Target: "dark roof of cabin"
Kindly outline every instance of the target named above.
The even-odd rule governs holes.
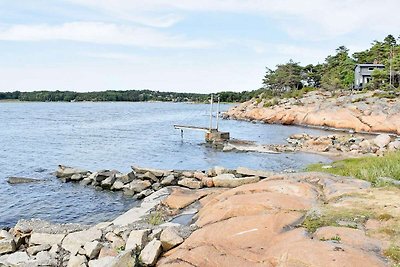
[[[363,64],[356,64],[355,68],[359,66],[360,67],[385,67],[385,65],[381,64],[374,64],[370,63],[367,63]]]

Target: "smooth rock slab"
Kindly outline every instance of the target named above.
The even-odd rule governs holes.
[[[155,264],[162,251],[162,243],[158,240],[154,239],[154,240],[147,244],[140,254],[140,256],[139,257],[142,262],[147,265],[152,266]]]
[[[253,170],[243,167],[238,167],[236,171],[239,174],[246,176],[256,176],[264,178],[267,178],[273,175],[273,172],[260,170]]]
[[[251,177],[237,178],[236,179],[234,175],[227,174],[223,174],[217,176],[213,178],[213,183],[215,187],[223,187],[232,188],[247,184],[255,183],[261,180],[258,176]]]
[[[337,240],[341,243],[345,244],[368,251],[382,251],[382,242],[366,236],[364,232],[360,230],[344,227],[338,227],[328,226],[326,227],[322,227],[317,230],[313,235],[319,240]]]
[[[144,215],[148,214],[151,209],[153,208],[169,195],[169,191],[168,188],[164,188],[158,191],[157,191],[144,199],[139,207],[135,207],[118,217],[113,221],[113,224],[117,226],[124,226],[139,221]]]

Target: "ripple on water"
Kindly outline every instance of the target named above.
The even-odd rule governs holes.
[[[179,103],[0,103],[0,226],[15,224],[21,218],[29,219],[33,217],[60,223],[66,222],[93,223],[110,220],[132,207],[136,203],[122,194],[97,191],[77,184],[63,184],[49,173],[55,169],[59,163],[94,170],[109,168],[127,172],[132,164],[169,169],[205,169],[217,165],[233,168],[243,165],[248,167],[275,170],[298,169],[309,163],[328,160],[320,156],[305,154],[291,154],[271,155],[252,153],[225,153],[213,150],[202,145],[204,135],[200,132],[185,132],[183,140],[172,124],[182,124],[208,126],[208,105],[191,105]],[[233,138],[252,140],[262,143],[283,143],[290,134],[301,132],[314,134],[323,133],[319,130],[273,125],[263,125],[229,120],[221,122],[222,129],[230,131]],[[45,179],[45,181],[33,184],[9,185],[6,181],[7,176],[19,176]],[[224,105],[222,110],[227,109],[229,105]]]

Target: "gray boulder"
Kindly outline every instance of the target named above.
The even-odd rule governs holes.
[[[386,134],[382,134],[378,135],[375,139],[373,139],[374,144],[376,144],[379,148],[383,148],[387,146],[391,141],[391,139],[390,135]]]
[[[134,173],[135,172],[130,172],[128,173],[124,175],[123,175],[116,180],[123,182],[121,183],[126,184],[132,182],[135,178],[136,180],[136,177]]]
[[[164,251],[167,251],[173,248],[182,243],[183,243],[184,239],[179,235],[177,230],[173,227],[169,227],[165,229],[161,232],[160,239]]]
[[[103,246],[100,242],[96,241],[92,241],[94,242],[86,242],[84,246],[85,253],[88,258],[90,259],[94,259],[98,256],[100,251]]]
[[[115,258],[116,257],[110,256],[106,256],[101,258],[100,258],[96,260],[90,260],[88,264],[89,267],[110,267],[112,263]]]
[[[170,174],[172,175],[169,175],[163,178],[160,184],[164,186],[168,186],[172,184],[173,183],[175,179],[174,175]]]
[[[57,170],[55,174],[56,174],[56,177],[61,178],[70,178],[72,175],[77,174],[86,174],[90,171],[87,170],[79,169],[65,166],[61,165],[59,165]]]
[[[141,192],[137,194],[137,199],[142,199],[146,197],[151,195],[153,192],[154,194],[154,190],[152,189],[148,189],[144,190]]]
[[[113,185],[115,181],[116,180],[115,175],[112,175],[110,176],[101,182],[101,187],[104,189],[111,189],[111,188]]]
[[[138,174],[144,174],[148,172],[150,172],[155,175],[155,176],[159,178],[163,176],[167,176],[171,174],[172,174],[173,171],[171,170],[161,170],[148,168],[144,168],[137,166],[132,166],[133,171]]]
[[[70,181],[79,181],[83,179],[83,177],[84,179],[83,174],[77,173],[78,174],[73,174],[70,179],[72,180]]]
[[[129,189],[135,192],[139,193],[144,190],[148,188],[152,185],[150,181],[146,180],[135,180],[130,183],[129,184]]]
[[[83,246],[88,242],[93,242],[91,241],[99,240],[102,236],[102,231],[95,228],[92,228],[87,230],[76,232],[71,233],[66,236],[62,242],[62,248],[63,248],[68,251],[73,255],[75,255],[79,249]]]
[[[114,258],[109,267],[132,267],[136,266],[136,260],[133,256],[133,251],[131,250],[125,250],[125,251],[121,253],[116,257]]]
[[[388,144],[388,149],[392,151],[397,150],[399,150],[400,148],[400,140],[396,140]]]
[[[158,240],[155,239],[153,240],[145,246],[145,247],[141,252],[139,258],[143,263],[150,266],[154,266],[156,262],[162,251],[162,243]]]
[[[182,180],[178,181],[178,185],[192,189],[200,189],[202,186],[202,182],[197,180],[198,179],[192,178],[183,178]]]
[[[158,178],[152,173],[151,172],[147,172],[143,175],[143,179],[145,179],[155,182],[159,182]]]
[[[0,239],[0,255],[1,255],[14,252],[16,249],[16,245],[13,239]]]
[[[116,181],[115,181],[111,188],[111,190],[122,190],[124,186],[124,183],[122,181],[118,180]]]
[[[87,265],[87,260],[85,256],[81,255],[77,255],[75,256],[71,256],[68,262],[68,263],[67,267],[86,267]]]
[[[16,252],[14,253],[9,255],[6,262],[12,266],[27,266],[30,259],[29,255],[25,252]]]
[[[126,244],[125,249],[128,250],[135,250],[136,248],[143,249],[147,243],[147,239],[150,232],[150,230],[146,230],[132,230],[129,235]]]
[[[42,251],[46,251],[50,250],[51,246],[48,244],[44,244],[42,245],[32,246],[27,249],[27,253],[30,255],[35,255]]]
[[[31,178],[17,177],[9,177],[7,181],[10,184],[18,184],[29,183],[33,183],[42,181],[44,180]]]

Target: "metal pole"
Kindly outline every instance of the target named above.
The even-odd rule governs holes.
[[[212,125],[214,124],[212,124],[213,108],[213,94],[211,94],[211,98],[210,105],[211,103],[210,112],[210,128],[209,130],[211,133],[212,129]]]
[[[220,98],[218,95],[218,101],[217,110],[216,125],[216,129],[218,132],[219,126],[219,120],[220,104]]]

